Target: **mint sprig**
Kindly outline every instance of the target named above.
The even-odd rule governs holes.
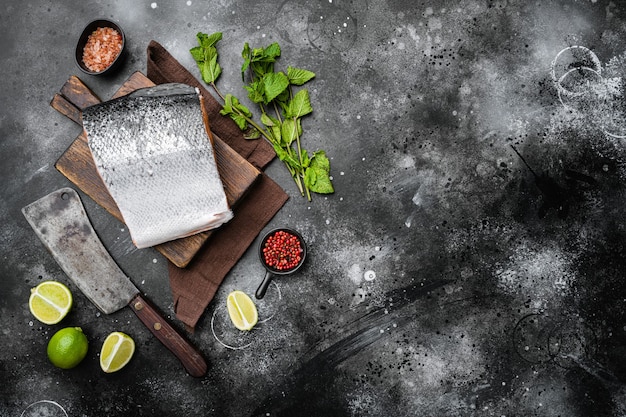
[[[311,193],[328,194],[335,192],[330,175],[330,162],[323,150],[316,151],[310,155],[301,145],[302,130],[302,118],[313,111],[308,90],[300,87],[314,78],[315,74],[308,70],[289,66],[286,72],[275,70],[275,65],[282,52],[277,42],[261,48],[250,48],[249,43],[245,43],[242,52],[243,63],[241,69],[242,80],[250,101],[258,105],[261,113],[260,124],[254,120],[252,112],[232,94],[223,95],[215,83],[223,71],[218,62],[217,42],[222,39],[222,32],[217,32],[210,35],[202,33],[197,34],[198,45],[189,51],[197,64],[204,82],[213,88],[223,102],[221,114],[230,117],[244,133],[247,139],[265,138],[273,147],[278,157],[287,167],[301,194],[311,201]],[[245,84],[247,74],[249,83]]]

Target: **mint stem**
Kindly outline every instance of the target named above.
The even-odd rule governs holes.
[[[223,101],[225,101],[224,97],[220,91],[217,87],[215,83],[216,82],[211,82],[210,85],[213,89],[218,95],[222,100]]]

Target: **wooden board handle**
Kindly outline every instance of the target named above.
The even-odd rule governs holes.
[[[207,364],[201,354],[185,339],[168,323],[148,300],[139,294],[130,301],[129,305],[138,317],[144,324],[182,363],[189,374],[195,377],[201,377],[205,375],[207,371]]]

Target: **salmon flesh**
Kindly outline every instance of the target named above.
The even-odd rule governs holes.
[[[83,112],[83,124],[97,169],[121,213],[135,245],[139,248],[148,247],[219,227],[233,217],[217,167],[214,151],[204,124],[198,91],[189,85],[171,83],[141,89],[122,97],[88,107]]]

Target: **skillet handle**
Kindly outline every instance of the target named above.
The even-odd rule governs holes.
[[[189,374],[194,377],[201,377],[205,375],[207,371],[207,364],[201,354],[185,339],[166,321],[151,303],[140,294],[137,294],[131,301],[129,305],[133,311],[143,323],[182,363]]]
[[[257,289],[255,295],[256,299],[262,299],[264,296],[266,292],[273,277],[273,274],[268,270],[265,275],[265,276],[263,280]]]

